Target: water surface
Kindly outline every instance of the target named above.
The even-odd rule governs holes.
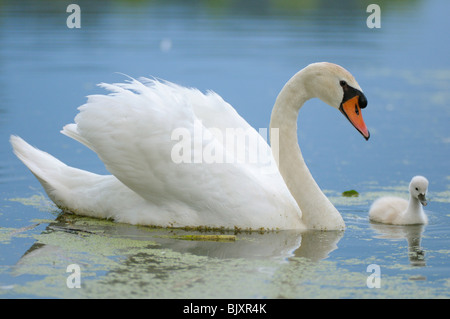
[[[66,28],[66,4],[52,1],[5,1],[0,6],[0,298],[65,298],[109,297],[166,298],[368,298],[449,298],[450,156],[450,61],[449,24],[446,14],[450,8],[447,0],[428,1],[380,1],[382,23],[380,29],[369,29],[366,25],[368,2],[295,2],[223,1],[213,5],[209,2],[147,1],[77,1],[82,10],[81,29]],[[340,63],[355,76],[370,103],[363,113],[372,137],[367,143],[339,113],[313,99],[299,113],[299,139],[303,154],[314,177],[342,214],[347,225],[345,232],[306,232],[237,233],[235,242],[187,241],[178,237],[192,232],[125,225],[64,214],[49,202],[37,180],[12,153],[8,140],[11,134],[16,134],[70,165],[100,173],[107,173],[101,162],[90,150],[58,133],[64,125],[71,122],[88,94],[102,93],[96,83],[124,81],[123,73],[134,77],[153,76],[204,90],[214,90],[233,106],[255,128],[268,128],[271,109],[279,90],[293,74],[308,64],[317,61]],[[430,224],[426,226],[396,227],[370,224],[366,216],[374,198],[393,193],[406,198],[408,181],[419,173],[430,180],[428,213]],[[66,283],[69,264],[81,265],[81,289],[69,289]],[[381,288],[367,288],[368,265],[378,265],[381,272]],[[360,197],[344,198],[341,192],[356,189]]]

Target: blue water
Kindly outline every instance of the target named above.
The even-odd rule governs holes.
[[[9,136],[14,133],[70,165],[99,173],[107,173],[102,164],[90,150],[59,133],[64,125],[71,122],[88,94],[103,93],[95,84],[125,80],[123,73],[133,77],[153,76],[184,85],[217,92],[256,128],[267,128],[274,100],[285,82],[297,71],[312,62],[327,61],[341,64],[354,75],[368,99],[368,107],[362,111],[372,137],[366,142],[339,113],[316,100],[309,101],[299,114],[299,138],[302,152],[314,177],[342,213],[348,228],[336,238],[331,235],[257,235],[237,234],[240,244],[199,242],[182,245],[175,239],[160,241],[160,236],[133,226],[120,225],[121,233],[111,224],[96,226],[105,234],[129,239],[142,230],[146,239],[159,241],[159,247],[177,254],[201,257],[207,268],[177,264],[176,268],[152,266],[155,274],[174,273],[190,284],[184,295],[168,288],[174,282],[159,278],[158,288],[145,295],[134,295],[115,285],[108,297],[316,297],[319,289],[326,297],[347,298],[372,297],[399,297],[422,298],[449,297],[450,156],[450,50],[448,14],[450,3],[443,0],[381,2],[381,29],[369,29],[366,24],[368,1],[335,2],[331,1],[299,2],[222,1],[218,3],[198,0],[188,4],[182,1],[100,2],[77,1],[81,9],[81,29],[68,29],[66,3],[50,1],[7,1],[0,4],[0,231],[0,297],[70,297],[73,290],[49,284],[45,278],[55,276],[52,258],[39,262],[40,273],[27,268],[18,275],[14,272],[28,250],[45,246],[45,234],[81,237],[80,232],[69,232],[65,214],[55,229],[49,221],[61,218],[61,212],[44,201],[43,189],[35,178],[11,152]],[[407,182],[417,173],[429,178],[429,205],[425,208],[431,223],[421,230],[377,227],[367,221],[368,207],[376,195],[393,190],[407,196]],[[74,297],[101,297],[100,288],[89,290],[89,281],[114,280],[112,267],[133,272],[133,265],[123,262],[119,254],[107,257],[115,262],[114,267],[101,262],[95,278],[86,279],[85,288]],[[365,281],[353,282],[369,275],[365,268],[372,263],[381,265],[383,285],[378,289],[368,289]],[[283,241],[285,236],[292,242],[286,254],[264,251],[267,241]],[[82,253],[62,244],[60,248],[76,262],[96,256],[91,250]],[[302,286],[291,273],[300,274],[303,266],[324,280],[310,280]],[[269,255],[277,259],[266,265],[266,258],[251,257],[246,242],[254,242],[263,257]],[[212,294],[209,281],[220,271],[227,273],[234,266],[235,271],[217,284]],[[409,252],[406,238],[421,235],[420,252]],[[242,275],[270,267],[270,272],[256,272],[251,285],[242,290]],[[359,191],[360,198],[346,199],[339,195],[350,188]],[[318,261],[317,267],[296,265],[303,257]],[[327,240],[336,244],[321,249],[319,243]],[[312,245],[306,257],[301,252],[308,242]],[[341,275],[338,279],[324,275],[334,271]],[[150,279],[142,275],[140,285]],[[320,258],[310,257],[316,249]],[[68,277],[62,266],[61,278]],[[410,260],[414,254],[420,261]]]

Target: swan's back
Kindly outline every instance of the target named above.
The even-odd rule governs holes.
[[[373,221],[383,223],[390,224],[394,224],[398,222],[402,217],[403,213],[407,210],[408,205],[408,201],[404,199],[397,197],[390,196],[386,196],[378,199],[371,205],[369,212],[369,219]]]
[[[277,169],[268,144],[235,110],[218,95],[212,92],[205,94],[195,89],[186,88],[171,83],[145,79],[141,81],[134,80],[118,84],[101,84],[112,94],[89,96],[87,103],[79,108],[80,112],[75,119],[75,124],[68,124],[61,132],[84,144],[96,152],[107,168],[121,183],[148,202],[148,216],[167,213],[175,216],[165,226],[210,226],[220,225],[231,229],[237,225],[242,228],[301,228],[301,213]],[[257,140],[259,149],[257,162],[245,162],[254,150],[235,139],[232,145],[225,138],[228,129],[244,131],[249,140]],[[225,154],[221,161],[205,163],[205,152],[209,154]],[[180,163],[180,158],[189,160]],[[179,145],[189,145],[185,149]],[[239,151],[233,153],[232,148]]]

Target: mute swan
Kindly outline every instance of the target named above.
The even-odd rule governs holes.
[[[419,224],[427,224],[428,221],[422,207],[427,205],[426,195],[428,186],[428,180],[422,176],[414,176],[409,185],[410,198],[409,202],[405,199],[394,197],[383,197],[376,200],[371,206],[369,213],[369,219],[376,222],[388,224],[406,225]]]
[[[61,208],[80,215],[112,219],[119,222],[167,227],[197,227],[256,230],[261,229],[315,229],[328,230],[345,229],[345,224],[340,214],[323,193],[311,175],[303,159],[297,140],[297,120],[299,109],[308,100],[315,97],[340,110],[367,141],[369,132],[362,118],[361,109],[367,106],[367,101],[354,77],[342,67],[331,63],[312,63],[298,72],[286,83],[276,100],[271,117],[270,126],[272,150],[267,143],[233,108],[214,92],[202,93],[198,90],[179,86],[172,83],[146,79],[139,81],[131,79],[125,83],[99,85],[112,93],[108,95],[90,95],[86,104],[81,106],[73,124],[66,125],[61,132],[84,144],[95,152],[113,175],[99,175],[68,166],[50,155],[31,146],[17,136],[11,136],[10,140],[15,153],[40,181],[49,197]],[[230,142],[221,140],[229,127],[244,130],[249,140],[258,140],[258,162],[241,161],[238,157],[235,161],[204,163],[201,157],[208,147],[216,153],[229,155]],[[192,148],[176,150],[185,132],[194,136]],[[246,145],[242,145],[246,156],[253,155],[254,150]],[[262,169],[270,162],[274,170],[267,172]],[[179,161],[179,156],[186,156],[194,162]],[[203,139],[195,136],[200,127]]]

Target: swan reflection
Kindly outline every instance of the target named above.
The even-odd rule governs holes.
[[[123,255],[128,266],[135,261],[141,263],[146,261],[141,257],[145,255],[150,258],[168,251],[184,254],[221,259],[227,259],[240,258],[248,260],[255,259],[267,259],[283,264],[297,257],[302,257],[314,262],[327,258],[329,254],[337,248],[337,244],[343,235],[344,231],[277,231],[260,233],[256,232],[244,232],[236,234],[236,240],[232,242],[209,241],[203,240],[179,240],[180,236],[188,234],[198,234],[199,232],[177,229],[156,229],[102,221],[91,223],[92,219],[65,214],[61,214],[58,218],[56,223],[49,224],[41,236],[51,236],[57,239],[50,242],[39,240],[25,253],[16,265],[16,274],[26,273],[35,265],[45,260],[49,263],[49,267],[56,262],[67,263],[89,263],[89,254],[104,256],[110,255],[110,248],[112,239],[126,240],[130,239],[148,243],[148,251],[142,250],[135,254],[131,250],[127,251],[117,249],[118,255]],[[81,238],[86,241],[86,247],[78,247],[74,254],[73,242]],[[89,237],[95,237],[95,250],[87,246],[90,245]],[[84,257],[77,261],[79,251],[83,251]],[[135,258],[138,254],[140,258]]]
[[[377,234],[376,238],[393,239],[393,240],[400,239],[406,239],[408,246],[408,253],[409,259],[411,266],[422,267],[426,266],[425,253],[421,246],[421,238],[426,226],[424,225],[391,225],[375,223],[370,223],[371,227]]]

